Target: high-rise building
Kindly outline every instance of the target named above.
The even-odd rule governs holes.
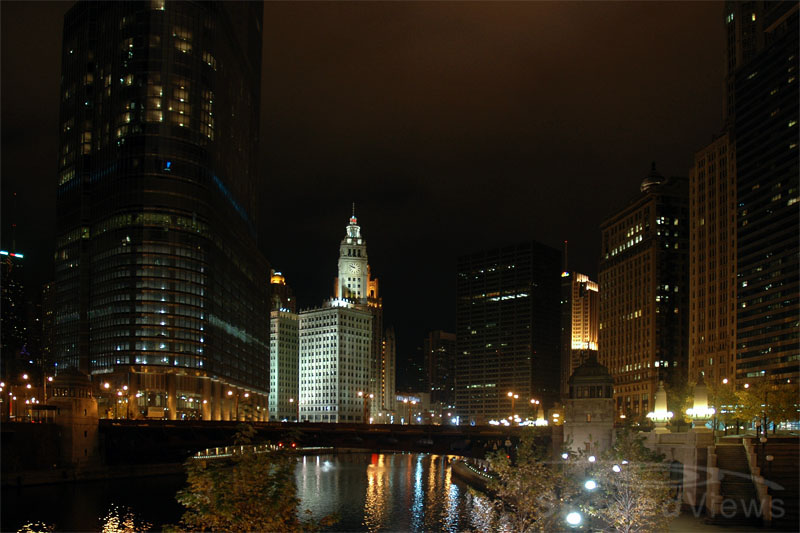
[[[557,250],[535,242],[531,242],[462,256],[458,259],[455,397],[456,411],[460,419],[482,423],[511,416],[513,407],[518,415],[530,409],[529,400],[539,400],[547,409],[558,401],[560,366],[559,333],[559,306],[561,253]]]
[[[601,223],[602,242],[599,269],[599,361],[608,368],[614,378],[615,414],[631,417],[643,416],[652,409],[659,380],[675,385],[685,378],[688,346],[688,180],[684,178],[665,178],[655,171],[655,163],[651,172],[644,178],[638,195],[624,207]]]
[[[761,377],[776,381],[800,378],[800,350],[798,342],[800,307],[800,267],[798,263],[798,241],[800,185],[798,162],[798,131],[800,94],[798,90],[798,12],[800,8],[797,2],[763,3],[763,14],[752,13],[750,19],[762,20],[763,42],[749,60],[734,72],[735,117],[733,125],[736,149],[737,185],[737,318],[736,377],[739,382]]]
[[[291,288],[286,282],[285,276],[280,272],[271,269],[270,281],[271,303],[271,309],[274,311],[278,310],[286,312],[297,313],[296,301]]]
[[[7,378],[19,369],[26,368],[17,364],[26,344],[28,335],[28,325],[26,321],[26,300],[22,273],[23,267],[24,254],[3,250],[0,253],[0,303],[2,307],[0,311],[0,342],[2,353],[3,377]]]
[[[55,357],[58,368],[77,367],[113,390],[126,390],[130,415],[178,418],[229,419],[252,411],[254,418],[266,419],[269,370],[268,265],[256,247],[257,161],[263,4],[256,2],[150,2],[78,2],[64,17],[59,158],[57,182],[57,241],[55,267]]]
[[[455,372],[456,350],[456,334],[437,330],[428,333],[423,342],[424,364],[426,379],[429,386],[431,408],[441,413],[442,410],[452,410],[455,406]]]
[[[391,418],[394,403],[395,343],[393,331],[383,335],[382,302],[378,292],[378,280],[372,277],[368,261],[366,242],[353,212],[340,247],[337,277],[334,282],[334,297],[319,308],[299,312],[300,359],[300,419],[327,422],[381,422]]]
[[[568,397],[569,391],[568,381],[573,372],[587,360],[591,354],[596,356],[598,348],[599,304],[598,284],[590,280],[587,275],[564,270],[561,274],[561,285],[562,289],[561,302],[562,307],[561,366],[561,397]]]
[[[688,379],[694,381],[702,371],[707,383],[720,383],[724,379],[734,379],[736,330],[736,172],[734,147],[728,134],[724,133],[695,154],[694,165],[690,172],[690,286]]]
[[[723,112],[726,123],[732,124],[736,106],[735,97],[735,72],[742,66],[751,60],[764,45],[764,30],[766,26],[764,12],[767,2],[761,1],[749,1],[727,0],[724,7],[725,25],[725,37],[726,41],[724,70],[725,74],[725,89],[723,93]]]
[[[270,312],[270,369],[269,414],[270,420],[279,420],[298,421],[299,391],[299,370],[300,366],[299,343],[299,315],[289,311],[277,309]]]
[[[379,398],[382,404],[378,413],[378,421],[381,423],[389,423],[396,410],[396,362],[397,342],[394,328],[390,326],[386,328],[383,343],[382,354]]]
[[[356,308],[353,303],[334,299],[325,307],[300,312],[300,363],[299,380],[300,402],[300,420],[318,422],[366,422],[364,410],[370,410],[375,401],[374,392],[370,392],[372,360],[372,327],[373,315],[367,310]]]
[[[340,253],[338,261],[338,276],[334,281],[334,291],[335,299],[351,303],[358,309],[369,311],[372,315],[371,357],[369,363],[369,383],[365,392],[373,395],[370,404],[370,417],[377,418],[384,416],[381,412],[382,406],[393,401],[387,396],[383,378],[386,374],[388,365],[394,366],[394,362],[384,358],[384,344],[383,303],[379,293],[379,283],[377,278],[373,277],[368,261],[366,240],[361,233],[354,207],[345,235],[340,244]]]

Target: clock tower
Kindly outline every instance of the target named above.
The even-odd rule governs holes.
[[[366,305],[369,292],[368,260],[365,240],[362,236],[353,209],[353,213],[346,228],[346,234],[340,245],[340,255],[338,263],[338,276],[335,293],[337,299],[346,299],[358,304]]]

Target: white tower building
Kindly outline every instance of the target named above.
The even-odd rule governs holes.
[[[326,307],[300,312],[300,420],[316,422],[364,422],[364,392],[369,391],[372,336],[372,315],[368,311],[356,309],[352,304],[334,300]]]

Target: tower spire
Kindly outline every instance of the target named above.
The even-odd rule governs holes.
[[[353,202],[352,205],[352,217],[355,217],[355,202]]]

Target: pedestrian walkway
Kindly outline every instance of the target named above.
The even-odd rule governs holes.
[[[699,517],[695,517],[693,513],[690,511],[682,514],[670,523],[669,527],[666,531],[670,533],[681,533],[726,532],[731,533],[738,532],[740,533],[745,532],[752,533],[754,532],[775,533],[779,531],[790,531],[780,529],[755,527],[751,525],[737,525],[726,526],[706,524],[704,521],[704,514]],[[797,532],[791,529],[792,533]]]

